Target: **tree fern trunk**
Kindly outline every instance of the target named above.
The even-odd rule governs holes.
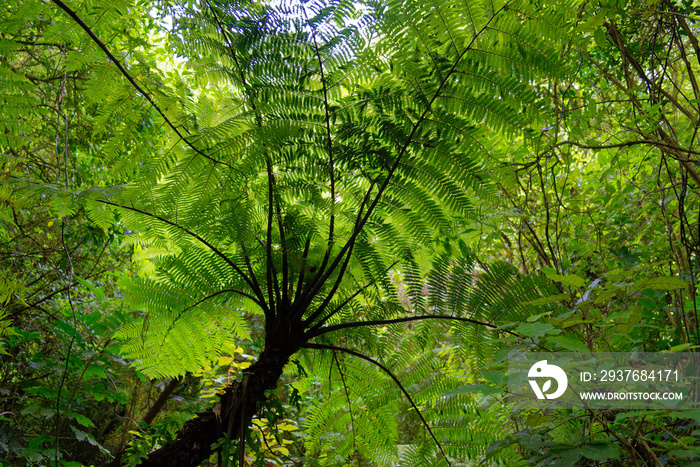
[[[174,442],[148,455],[138,466],[145,467],[195,467],[208,459],[212,453],[211,445],[224,436],[234,439],[238,437],[241,424],[242,408],[245,408],[245,426],[249,426],[251,418],[256,412],[258,404],[266,400],[265,391],[276,388],[285,365],[292,354],[289,349],[267,348],[261,354],[259,360],[252,366],[243,382],[236,381],[227,388],[216,405],[185,423]]]

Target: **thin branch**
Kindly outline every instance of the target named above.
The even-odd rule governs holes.
[[[304,327],[312,322],[321,315],[330,302],[341,285],[344,274],[346,272],[355,244],[354,242],[347,251],[345,259],[341,267],[338,275],[330,291],[316,311],[314,311],[310,317],[304,321]]]
[[[689,149],[685,149],[679,146],[673,145],[659,141],[644,139],[640,140],[630,141],[620,143],[605,145],[588,145],[575,141],[565,140],[557,143],[547,150],[548,151],[556,147],[564,145],[572,145],[584,149],[591,149],[595,150],[604,149],[612,149],[625,147],[629,147],[637,145],[651,145],[659,147],[661,149],[671,149],[675,151],[696,155],[700,155],[700,151],[697,151]],[[690,162],[697,163],[696,161],[688,161]]]
[[[647,75],[643,68],[632,54],[628,50],[624,43],[624,39],[622,35],[614,22],[606,22],[604,25],[613,39],[616,46],[620,51],[623,56],[632,66],[640,78],[649,88],[651,92],[655,86],[655,84]],[[659,87],[658,91],[662,94],[680,111],[693,122],[695,122],[694,115],[679,102],[676,98],[664,89]]]
[[[348,408],[350,413],[351,431],[353,435],[353,452],[357,452],[356,444],[355,440],[356,440],[354,417],[353,409],[352,408],[352,404],[348,390],[347,384],[338,359],[336,352],[334,352],[333,357],[339,372],[343,386],[346,399],[348,404]]]
[[[687,36],[690,41],[695,52],[696,59],[700,65],[700,45],[697,38],[687,23],[686,18],[696,21],[696,18],[691,18],[682,14],[678,13],[674,5],[670,2],[668,2],[670,8],[673,13],[677,18],[679,23],[687,35]]]
[[[268,197],[267,236],[266,246],[267,272],[267,283],[268,295],[271,309],[278,311],[275,305],[275,296],[279,306],[281,301],[277,279],[277,274],[273,259],[272,238],[273,209],[274,185],[274,181],[270,159],[266,156],[266,160],[268,183]]]
[[[302,265],[301,269],[299,273],[297,285],[293,302],[296,303],[300,296],[302,291],[305,277],[304,267],[305,265],[305,260],[307,259],[310,247],[311,239],[310,233],[307,237],[302,255],[302,259],[301,263]]]
[[[73,281],[74,273],[73,263],[65,241],[65,231],[66,217],[63,217],[61,227],[61,242],[67,258],[69,280],[69,284],[67,288],[67,295],[69,307],[71,311],[73,319],[73,331],[66,354],[65,363],[57,393],[56,402],[55,450],[54,454],[56,463],[58,463],[60,433],[66,417],[69,406],[67,402],[63,415],[59,417],[60,407],[61,393],[66,380],[72,350],[76,339],[78,322],[70,285]]]
[[[306,10],[304,7],[304,12],[307,24],[311,30],[313,42],[314,50],[319,66],[320,77],[323,90],[323,101],[325,116],[325,122],[327,142],[327,149],[329,160],[329,171],[331,195],[330,205],[331,213],[329,227],[328,243],[327,248],[323,262],[324,268],[330,257],[333,243],[335,219],[335,204],[336,200],[334,166],[334,161],[332,147],[332,139],[328,98],[328,88],[322,61],[319,50],[316,31],[311,25],[306,14]],[[319,274],[323,274],[323,268],[319,270]]]
[[[250,275],[251,280],[254,285],[256,290],[258,291],[260,296],[262,296],[262,291],[252,268],[252,263],[251,265],[250,257],[247,252],[244,241],[241,241],[241,245],[242,251],[248,272]],[[266,306],[264,307],[260,306],[265,310],[265,316],[267,320],[272,317],[267,315],[270,313]]]
[[[422,413],[413,400],[411,396],[396,376],[385,366],[375,360],[360,353],[352,350],[340,347],[322,344],[307,343],[302,346],[304,348],[337,351],[347,353],[369,362],[380,368],[383,371],[391,378],[404,394],[411,405],[436,444],[440,452],[447,463],[451,467],[449,460],[440,443],[437,439]]]
[[[267,307],[264,298],[261,294],[260,290],[257,290],[251,280],[245,275],[244,271],[222,252],[206,240],[192,231],[176,223],[157,215],[140,209],[103,200],[98,199],[97,202],[124,209],[148,216],[159,220],[165,223],[181,230],[196,239],[207,247],[215,254],[224,260],[251,288],[258,298],[257,304],[265,310]]]
[[[299,309],[293,317],[293,319],[300,319],[308,306],[320,290],[323,284],[319,283],[326,264],[323,262],[318,272],[304,289],[301,294],[301,301],[299,305]],[[374,180],[368,189],[358,210],[356,221],[360,219],[364,210],[364,208],[368,202],[371,195],[371,192],[375,184]],[[328,257],[324,255],[324,260],[328,260]]]
[[[356,221],[353,232],[328,269],[319,279],[311,292],[312,296],[316,294],[330,277],[343,259],[347,251],[352,248],[355,243],[358,236],[373,213],[379,203],[380,199],[387,188],[409,147],[413,141],[414,136],[423,122],[431,111],[433,103],[438,99],[442,90],[446,85],[449,78],[454,74],[457,67],[463,58],[472,48],[477,39],[489,26],[498,15],[504,9],[509,5],[510,1],[503,4],[491,17],[474,36],[464,50],[455,60],[450,69],[442,79],[423,112],[414,124],[406,140],[399,151],[397,156],[393,164],[390,168],[383,182],[380,186],[375,197],[364,215]]]
[[[433,319],[457,321],[470,323],[482,326],[509,334],[516,337],[522,337],[518,334],[508,330],[502,329],[498,326],[488,323],[468,318],[443,315],[423,315],[383,320],[375,320],[343,323],[309,331],[305,335],[306,340],[331,332],[343,329],[370,326],[379,326],[398,323]]]
[[[146,424],[151,424],[155,418],[161,411],[176,388],[181,384],[184,379],[182,376],[178,376],[171,379],[158,398],[143,417],[142,422]]]
[[[289,276],[288,253],[287,244],[285,231],[282,219],[280,204],[280,198],[279,193],[273,193],[275,202],[275,207],[277,218],[278,227],[280,234],[280,240],[282,255],[282,283],[280,288],[282,289],[281,294],[280,308],[287,307],[289,299],[288,300]],[[273,174],[273,189],[275,185],[275,180]]]
[[[29,309],[33,308],[42,309],[38,306],[42,303],[67,290],[71,287],[74,287],[80,284],[76,281],[75,281],[62,288],[55,290],[49,294],[35,302],[24,307],[12,313],[12,316],[16,316]],[[111,270],[119,269],[117,268],[110,268],[101,270],[93,274],[83,276],[84,279],[89,279],[98,276]],[[29,296],[32,296],[36,293],[31,293],[33,294]],[[120,266],[123,263],[119,263]]]
[[[186,145],[193,149],[196,153],[211,161],[215,164],[221,164],[233,169],[233,167],[228,164],[217,160],[206,154],[191,144],[174,124],[165,114],[163,110],[159,107],[153,99],[136,81],[121,64],[102,41],[98,38],[88,25],[72,10],[64,3],[60,0],[50,0],[55,4],[72,18],[90,37],[103,51],[107,56],[116,66],[122,74],[138,92],[142,94],[156,110],[168,125]]]
[[[235,289],[222,289],[211,294],[201,299],[189,306],[188,306],[179,313],[180,315],[185,312],[191,309],[196,307],[212,298],[213,298],[224,293],[235,293],[250,299],[260,307],[260,302],[254,297],[249,294],[239,290]]]
[[[560,272],[558,261],[551,243],[549,231],[550,223],[551,219],[550,208],[542,170],[542,166],[538,163],[537,168],[540,182],[540,186],[544,203],[546,217],[545,224],[545,237],[554,267],[556,269],[557,273]],[[556,179],[553,179],[555,189],[556,191]]]
[[[356,291],[322,319],[311,327],[309,331],[313,331],[322,327],[325,322],[341,310],[351,301],[358,295],[371,286],[377,282],[374,278],[362,287]],[[395,260],[389,267],[385,269],[384,273],[388,272],[392,268],[397,264],[398,264],[399,260]]]
[[[266,153],[266,167],[268,179],[268,213],[266,251],[267,260],[266,269],[267,289],[270,311],[270,317],[266,313],[266,318],[271,318],[282,301],[280,294],[279,287],[276,280],[277,273],[272,256],[272,234],[274,177],[272,169],[272,164]],[[256,122],[259,128],[262,128],[262,118],[253,99],[252,93],[248,84],[242,67],[239,61],[232,42],[227,30],[209,1],[205,2],[222,34],[232,60],[237,68],[240,75],[241,83],[244,89],[247,100],[256,118]],[[281,237],[284,235],[280,218],[278,219]],[[275,305],[276,301],[278,306]]]

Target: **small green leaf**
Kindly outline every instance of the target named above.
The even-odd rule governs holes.
[[[656,413],[661,413],[665,414],[665,411],[659,411],[657,412],[645,410],[643,411],[631,411],[618,413],[615,418],[615,423],[620,422],[629,418],[640,417],[645,416],[643,417],[647,417]]]
[[[548,342],[557,344],[564,349],[572,351],[588,351],[589,349],[584,343],[577,339],[571,337],[563,336],[553,336],[555,337],[548,338]]]
[[[498,370],[484,370],[481,374],[484,379],[495,386],[499,386],[503,385],[508,375],[504,371]]]
[[[584,287],[586,283],[585,279],[582,278],[576,275],[568,275],[564,276],[557,274],[546,274],[546,277],[556,282],[573,287]]]
[[[669,454],[676,457],[685,458],[695,458],[700,457],[700,451],[696,450],[673,450],[669,452]]]
[[[76,280],[82,285],[87,288],[90,292],[94,294],[96,298],[100,301],[104,299],[104,292],[101,288],[96,287],[88,281],[82,278],[76,276]]]
[[[78,429],[73,426],[70,426],[71,430],[73,431],[75,435],[77,440],[81,441],[85,441],[92,445],[96,447],[102,452],[106,454],[110,454],[109,451],[99,444],[94,438],[91,434],[82,431]],[[81,465],[83,464],[78,464]]]
[[[572,467],[578,465],[581,455],[579,449],[573,449],[562,452],[560,459],[549,465],[553,467]]]
[[[34,439],[29,441],[28,446],[31,448],[38,448],[42,446],[42,445],[45,441],[47,437],[44,435],[40,435]]]
[[[580,450],[582,455],[590,459],[598,461],[604,461],[610,459],[616,459],[620,455],[618,447],[614,445],[606,443],[596,443],[582,446]]]
[[[468,247],[465,242],[461,239],[458,239],[458,244],[460,251],[464,257],[468,257],[472,256],[470,251]]]
[[[87,417],[84,416],[80,414],[74,414],[74,416],[77,422],[83,426],[88,427],[93,427],[95,426],[93,422]]]
[[[700,422],[700,409],[693,409],[691,410],[675,411],[668,414],[672,417],[680,419],[692,419]]]
[[[84,376],[87,378],[93,376],[95,376],[99,378],[107,378],[107,376],[105,370],[102,366],[92,363],[94,364],[90,364],[86,371]]]
[[[696,344],[690,343],[683,343],[685,344],[680,344],[672,347],[667,351],[670,352],[679,352],[690,351],[694,349],[700,348],[700,346]]]
[[[554,326],[548,323],[521,323],[516,329],[517,333],[527,337],[541,337],[554,329]]]
[[[685,288],[687,285],[684,281],[675,277],[666,276],[664,277],[658,277],[645,279],[635,282],[632,286],[630,291],[635,292],[646,289],[665,290],[676,290]]]

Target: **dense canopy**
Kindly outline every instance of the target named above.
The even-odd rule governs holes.
[[[534,410],[508,396],[508,359],[525,351],[604,352],[697,352],[700,346],[696,282],[700,236],[700,143],[700,8],[691,0],[430,0],[284,0],[19,0],[0,7],[0,456],[0,465],[337,466],[583,465],[644,466],[700,465],[698,410]]]

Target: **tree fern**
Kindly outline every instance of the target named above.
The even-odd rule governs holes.
[[[206,442],[192,436],[206,427],[229,425],[228,436],[239,436],[237,418],[249,419],[276,383],[288,358],[303,347],[325,354],[326,370],[336,369],[329,400],[315,408],[309,429],[318,435],[309,447],[320,452],[328,448],[318,430],[338,413],[332,429],[355,427],[368,431],[384,422],[399,397],[408,401],[428,436],[398,456],[406,462],[418,458],[437,464],[481,454],[469,449],[457,426],[470,417],[458,408],[467,398],[443,395],[459,385],[430,375],[440,366],[428,345],[437,333],[453,328],[461,337],[465,354],[490,345],[499,321],[525,311],[521,306],[536,284],[517,278],[505,264],[478,270],[473,256],[455,260],[436,253],[443,238],[475,215],[479,197],[493,196],[492,183],[484,164],[503,139],[530,135],[546,103],[532,83],[540,77],[558,74],[556,41],[567,23],[537,2],[439,1],[263,3],[215,1],[172,3],[168,10],[174,23],[168,38],[189,69],[176,78],[172,89],[142,82],[138,72],[149,68],[144,62],[127,69],[82,17],[99,13],[101,6],[69,5],[53,0],[111,59],[126,83],[137,90],[169,129],[171,137],[157,142],[159,157],[144,158],[134,181],[125,186],[83,193],[79,200],[95,221],[104,225],[113,209],[132,230],[169,251],[153,259],[158,271],[153,277],[124,284],[142,318],[122,332],[127,352],[151,375],[178,374],[204,364],[229,340],[247,338],[245,322],[252,306],[264,317],[265,348],[242,382],[233,384],[222,397],[221,420],[210,411],[189,423],[174,444],[150,455],[144,465],[157,465],[174,452],[188,452],[183,464],[206,460],[218,432],[209,430]],[[388,462],[395,438],[391,430],[376,443],[358,431],[336,454],[344,459],[356,453]],[[405,344],[398,356],[383,339],[382,325],[397,330],[413,321],[425,321],[413,335],[424,347]],[[110,120],[130,109],[131,100],[109,95],[104,118]],[[369,374],[386,390],[380,394],[369,392]],[[403,298],[390,274],[403,273]],[[435,258],[435,267],[426,277],[425,258]],[[348,348],[337,345],[341,329]]]

